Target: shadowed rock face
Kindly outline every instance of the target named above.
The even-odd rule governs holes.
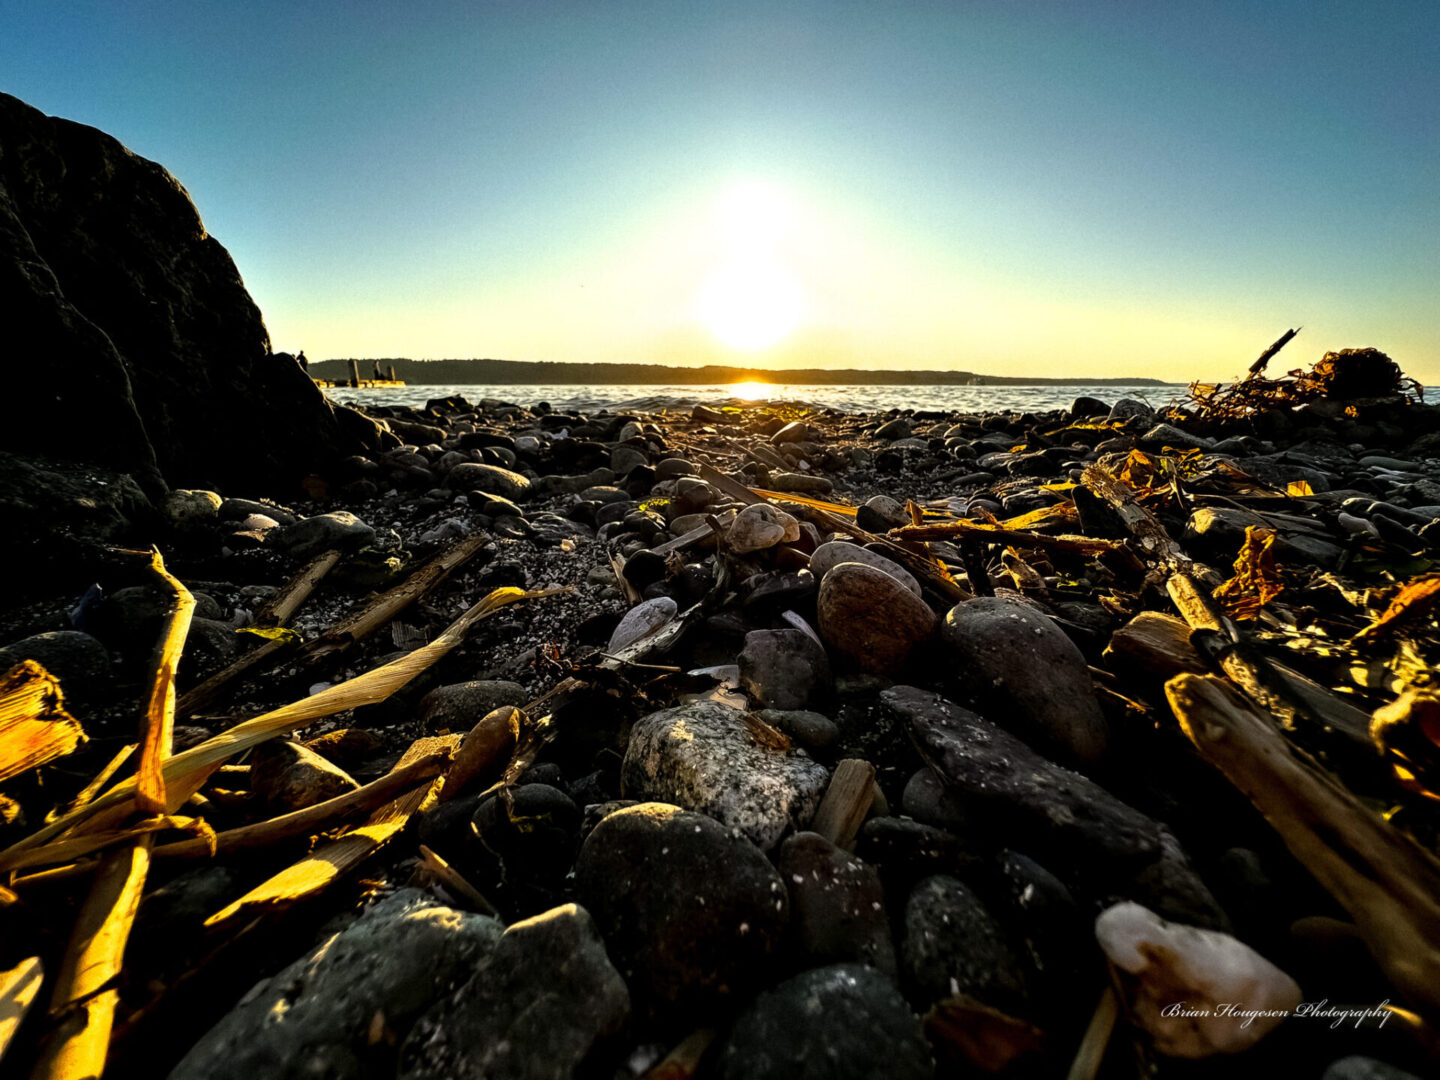
[[[328,402],[289,355],[272,353],[265,325],[228,253],[205,229],[185,190],[162,166],[133,154],[108,134],[41,113],[15,98],[0,93],[0,304],[7,312],[7,398],[12,404],[0,429],[0,448],[93,462],[131,473],[153,494],[162,479],[172,486],[214,488],[249,494],[290,489],[308,472],[353,449]]]

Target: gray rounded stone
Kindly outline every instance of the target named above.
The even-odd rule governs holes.
[[[678,605],[673,598],[661,596],[641,603],[628,611],[613,631],[607,647],[607,653],[617,653],[638,641],[654,634],[674,619],[678,612]]]
[[[304,518],[297,522],[270,531],[267,539],[281,550],[297,558],[310,558],[332,548],[351,550],[366,546],[375,540],[375,530],[348,511],[336,511]]]
[[[514,501],[521,501],[527,497],[531,489],[531,480],[519,473],[494,465],[467,462],[454,466],[445,480],[451,490],[464,491],[480,491]]]
[[[467,731],[488,713],[501,706],[524,706],[531,697],[521,684],[502,680],[474,680],[468,682],[445,685],[432,690],[421,699],[419,712],[424,728],[428,731],[448,730],[460,732]]]
[[[69,696],[80,695],[97,688],[96,684],[110,677],[110,661],[108,652],[100,641],[88,634],[75,631],[53,631],[24,638],[0,649],[0,673],[27,659],[37,662],[60,681],[62,692]]]

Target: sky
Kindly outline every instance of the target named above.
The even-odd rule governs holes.
[[[1440,7],[1431,0],[949,2],[500,2],[0,0],[0,88],[49,113],[98,127],[172,171],[234,258],[278,348],[324,357],[459,357],[792,367],[941,368],[1010,375],[1148,377],[1182,381],[1235,376],[1288,327],[1305,327],[1281,358],[1294,367],[1333,349],[1376,345],[1427,384],[1440,383]]]

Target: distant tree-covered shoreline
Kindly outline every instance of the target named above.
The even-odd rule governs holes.
[[[1076,385],[1168,385],[1160,380],[1140,378],[1052,378],[984,375],[965,371],[835,369],[793,369],[775,370],[711,365],[697,367],[605,362],[589,363],[479,359],[416,360],[405,358],[358,359],[361,378],[370,377],[377,362],[382,372],[393,365],[396,378],[415,385],[703,385],[749,382],[769,382],[808,385]],[[349,358],[309,362],[308,371],[315,378],[340,380],[349,377]]]

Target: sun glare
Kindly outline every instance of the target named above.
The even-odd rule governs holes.
[[[805,293],[779,255],[787,221],[786,202],[777,192],[761,185],[746,182],[730,190],[722,200],[717,222],[727,259],[706,279],[695,304],[698,318],[722,344],[737,350],[754,351],[774,345],[789,336],[803,322],[806,306]]]
[[[745,401],[768,400],[772,395],[774,387],[766,383],[754,381],[749,381],[730,385],[729,390],[733,396]]]

